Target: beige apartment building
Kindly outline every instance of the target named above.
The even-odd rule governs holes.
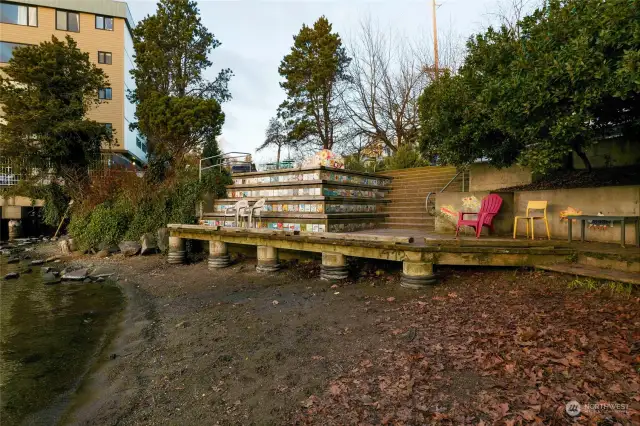
[[[133,56],[134,52],[131,30],[134,25],[127,3],[113,0],[28,0],[10,1],[0,0],[0,67],[5,66],[12,56],[13,51],[23,45],[38,44],[43,41],[50,40],[52,35],[63,40],[68,34],[78,43],[78,47],[89,54],[91,60],[107,74],[111,87],[99,91],[101,104],[89,112],[89,117],[112,128],[114,135],[114,143],[109,147],[104,147],[104,155],[110,164],[130,164],[143,165],[147,159],[147,147],[144,139],[135,131],[129,130],[129,124],[134,120],[135,106],[127,100],[127,91],[134,88],[134,82],[129,72],[134,66]]]

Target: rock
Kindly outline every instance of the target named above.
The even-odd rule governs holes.
[[[115,273],[115,271],[105,268],[96,268],[90,275],[91,277],[96,279],[99,278],[107,278],[113,276]]]
[[[100,251],[105,250],[109,252],[109,254],[116,253],[120,251],[120,250],[117,245],[110,244],[104,243],[100,243],[98,246],[98,250]]]
[[[140,242],[141,247],[140,254],[144,255],[156,253],[158,251],[158,247],[155,240],[154,236],[150,233],[146,233],[141,237]]]
[[[2,254],[4,256],[9,256],[11,255],[11,251],[8,249],[2,249],[1,251],[0,249],[0,254]]]
[[[45,263],[45,260],[41,259],[35,259],[37,260],[32,260],[30,263],[30,265],[34,266],[37,265],[41,265]]]
[[[20,259],[16,257],[11,257],[13,258],[9,258],[7,261],[8,264],[12,264],[19,263]]]
[[[86,268],[82,268],[77,270],[65,272],[62,276],[63,281],[64,280],[81,281],[86,278],[88,274],[88,270]]]
[[[7,274],[4,277],[5,280],[15,279],[19,278],[19,273],[17,272],[11,272]]]
[[[64,240],[59,241],[58,245],[62,254],[65,255],[67,255],[71,253],[71,251],[68,240],[64,239]]]
[[[122,253],[126,256],[132,256],[137,255],[141,248],[140,244],[134,241],[124,241],[119,244],[119,248]]]
[[[104,282],[105,280],[105,278],[101,277],[96,278],[96,281],[99,282]]]
[[[43,282],[48,283],[56,283],[62,281],[52,273],[50,272],[46,272],[48,273],[43,274],[42,277]]]
[[[58,240],[58,237],[55,237],[55,236],[50,239],[53,243],[54,242]]]
[[[53,262],[60,259],[60,256],[56,255],[49,257],[44,261],[48,263],[49,262]]]
[[[99,251],[94,255],[99,258],[104,258],[108,257],[110,253],[109,252],[107,249],[103,249]]]
[[[73,238],[69,238],[68,241],[69,250],[72,252],[74,252],[78,250],[77,246],[74,239]]]
[[[85,283],[89,283],[93,281],[89,278],[85,278],[83,282]]]
[[[157,231],[157,237],[156,241],[158,249],[163,253],[168,251],[169,245],[169,232],[168,228],[159,228]]]
[[[31,273],[33,271],[31,267],[27,267],[23,269],[22,272],[23,273]]]
[[[52,271],[52,269],[51,267],[43,266],[45,267],[41,267],[40,272],[41,270],[41,274],[43,274],[43,275]]]

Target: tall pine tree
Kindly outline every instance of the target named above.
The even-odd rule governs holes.
[[[150,162],[180,162],[188,152],[201,150],[214,144],[224,122],[224,115],[219,104],[229,99],[228,83],[233,73],[228,69],[221,70],[216,79],[210,82],[203,77],[203,72],[213,64],[207,57],[212,50],[221,45],[201,22],[196,2],[191,0],[159,0],[156,13],[143,19],[133,31],[137,68],[131,72],[136,82],[136,89],[130,93],[130,99],[137,104],[137,122],[135,126],[147,137],[150,150]]]
[[[344,84],[348,79],[347,69],[350,61],[339,35],[332,32],[332,26],[325,16],[321,16],[312,27],[303,26],[298,35],[294,36],[294,43],[289,54],[284,57],[279,68],[279,73],[285,80],[279,84],[286,91],[287,99],[280,107],[280,115],[288,117],[287,126],[291,128],[290,139],[307,142],[325,149],[331,149],[340,138],[341,127],[346,121],[339,100],[340,91],[344,89]]]

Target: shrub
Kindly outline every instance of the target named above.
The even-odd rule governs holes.
[[[417,150],[409,144],[405,144],[400,146],[396,152],[391,156],[384,158],[384,165],[386,170],[391,170],[411,168],[420,167],[428,165]]]

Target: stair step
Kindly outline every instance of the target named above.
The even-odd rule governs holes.
[[[637,285],[640,285],[640,275],[636,273],[632,273],[609,269],[598,268],[592,266],[567,263],[559,263],[561,264],[545,265],[538,265],[537,268],[545,270],[600,279],[620,282]]]

